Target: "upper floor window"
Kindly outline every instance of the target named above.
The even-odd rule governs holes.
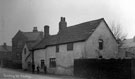
[[[50,58],[50,67],[52,68],[56,67],[56,58]]]
[[[103,48],[103,40],[101,39],[99,39],[99,49],[102,50]]]
[[[26,54],[26,48],[24,48],[24,54]]]
[[[69,50],[73,50],[73,43],[69,43],[68,42],[67,47],[68,52]]]
[[[56,52],[59,52],[59,45],[56,45]]]

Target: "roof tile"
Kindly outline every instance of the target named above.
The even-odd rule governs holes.
[[[71,42],[83,41],[87,39],[94,31],[98,26],[103,19],[102,17],[101,19],[99,19],[95,20],[82,23],[68,27],[65,29],[63,29],[65,30],[60,32],[56,35],[52,35],[46,38],[45,38],[39,42],[39,43],[34,46],[33,50],[40,49],[44,48],[51,45],[61,44]]]

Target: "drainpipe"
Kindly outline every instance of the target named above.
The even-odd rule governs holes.
[[[1,59],[0,62],[0,66],[3,67],[3,59]]]
[[[34,58],[34,50],[32,50],[31,54],[32,52],[32,73],[36,72],[35,71],[35,67]]]
[[[84,50],[83,59],[86,59],[87,50],[85,49],[87,49],[86,46],[87,43],[85,41],[84,46]]]

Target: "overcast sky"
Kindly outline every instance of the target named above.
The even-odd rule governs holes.
[[[50,27],[50,34],[56,34],[58,31],[58,24],[60,20],[61,15],[62,16],[66,17],[67,25],[69,26],[84,22],[100,18],[105,18],[105,19],[108,24],[108,25],[112,22],[114,22],[118,24],[121,24],[123,31],[128,34],[127,38],[132,38],[135,34],[135,9],[135,1],[133,0],[0,0],[0,44],[3,44],[3,42],[7,42],[10,46],[13,36],[19,31],[17,30],[28,31],[32,31],[33,27],[36,26],[38,27],[38,30],[43,31],[44,24],[45,25],[49,25]]]

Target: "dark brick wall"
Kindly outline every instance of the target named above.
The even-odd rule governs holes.
[[[21,32],[18,32],[12,40],[12,55],[13,61],[16,60],[14,61],[18,60],[21,61],[21,56],[22,58],[21,53],[22,55],[22,50],[26,40],[27,40],[24,36],[24,34],[23,36]],[[22,62],[17,62],[20,63]]]
[[[4,59],[3,62],[3,67],[8,68],[21,69],[22,68],[22,64],[18,63],[15,63],[11,60]]]
[[[134,68],[135,64],[135,62],[134,64],[135,60],[133,59],[108,59],[109,60],[105,59],[77,59],[75,60],[74,61],[74,75],[77,76],[81,77],[85,77],[89,79],[89,78],[98,79],[135,79],[134,75],[135,71],[134,73],[135,66]]]

